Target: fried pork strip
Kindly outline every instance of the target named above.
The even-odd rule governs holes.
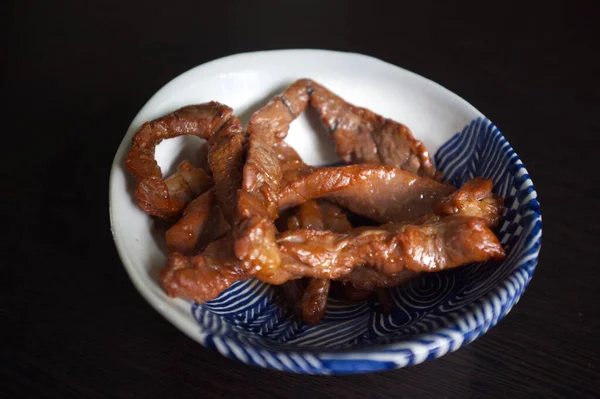
[[[358,214],[372,219],[381,223],[392,221],[397,222],[414,219],[432,212],[433,204],[455,191],[454,187],[440,183],[432,179],[418,176],[391,166],[362,164],[337,167],[319,168],[284,185],[279,192],[279,208],[283,210],[296,206],[310,199],[323,198],[331,201]]]
[[[167,231],[165,236],[167,247],[169,252],[177,252],[184,255],[190,255],[203,248],[209,243],[217,238],[222,236],[230,230],[230,225],[224,218],[220,206],[215,203],[214,187],[198,197],[188,204],[184,210],[180,219],[172,226]]]
[[[126,166],[139,183],[135,194],[142,209],[149,214],[167,220],[174,220],[189,202],[212,186],[212,182],[203,170],[194,168],[188,163],[182,163],[175,176],[164,180],[161,170],[155,159],[155,147],[163,140],[185,135],[192,135],[207,139],[221,128],[228,121],[232,114],[232,109],[216,102],[186,106],[165,116],[143,124],[133,137],[133,145],[126,160]]]
[[[406,270],[417,272],[433,272],[456,267],[473,262],[480,262],[492,259],[501,260],[504,256],[503,249],[494,233],[487,226],[485,220],[476,217],[456,216],[441,217],[432,215],[417,223],[390,223],[374,228],[364,227],[356,228],[347,234],[338,234],[326,231],[302,229],[281,233],[278,237],[279,248],[282,253],[291,256],[299,262],[290,265],[288,270],[291,274],[337,279],[349,273],[357,266],[365,266],[390,275]]]
[[[312,279],[296,279],[285,282],[281,288],[289,308],[294,309],[296,314],[300,315],[305,323],[315,325],[322,319],[326,312],[330,286],[330,279],[310,278]],[[339,213],[343,214],[340,208],[333,204],[328,207],[323,201],[309,200],[298,207],[293,215],[286,220],[287,230],[293,230],[299,228],[323,229],[344,228],[348,229],[353,228],[346,219],[347,225],[343,226]],[[310,168],[302,160],[295,150],[284,142],[280,140],[273,145],[283,172],[283,181],[285,182]],[[325,208],[327,213],[322,212]],[[329,221],[333,222],[328,226]]]
[[[223,126],[222,128],[209,138],[208,163],[215,181],[215,187],[199,196],[186,206],[180,219],[166,232],[166,241],[169,252],[178,252],[185,255],[190,255],[210,242],[226,233],[235,222],[237,216],[236,211],[237,193],[241,184],[244,155],[244,147],[247,137],[238,119],[232,116]]]
[[[461,188],[444,198],[434,205],[434,212],[441,215],[453,215],[457,214],[482,218],[486,221],[487,225],[493,228],[499,225],[504,209],[504,199],[492,193],[493,182],[490,180],[477,177],[466,182]]]
[[[215,182],[215,193],[216,201],[220,208],[224,217],[231,226],[235,225],[239,219],[238,208],[237,209],[239,191],[242,185],[244,162],[245,164],[246,148],[248,138],[247,134],[243,129],[240,122],[237,118],[232,117],[225,126],[208,139],[209,148],[208,153],[208,164]]]
[[[278,193],[282,176],[280,163],[274,148],[275,142],[285,137],[292,121],[307,106],[307,92],[293,92],[294,88],[288,88],[284,94],[291,99],[295,99],[293,103],[284,103],[281,95],[275,98],[251,117],[248,126],[248,150],[243,172],[242,189],[239,194],[238,207],[240,219],[235,228],[235,252],[242,265],[249,273],[266,282],[280,284],[291,278],[279,269],[281,258],[275,240],[276,229],[274,223],[278,216]]]
[[[432,177],[437,176],[434,166],[424,145],[413,137],[412,133],[405,125],[383,117],[365,108],[357,107],[347,102],[321,85],[309,79],[302,79],[293,84],[302,85],[309,87],[311,105],[318,111],[322,122],[334,137],[338,156],[346,163],[359,164],[369,163],[393,166],[421,176]]]
[[[170,253],[167,265],[160,273],[160,281],[163,288],[169,296],[189,299],[202,303],[215,298],[234,283],[247,278],[245,271],[239,266],[239,262],[233,251],[233,238],[228,235],[209,244],[201,255],[187,256],[180,253]]]

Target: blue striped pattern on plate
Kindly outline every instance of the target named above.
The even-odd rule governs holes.
[[[214,300],[202,305],[192,304],[191,313],[200,326],[199,332],[202,343],[228,357],[253,365],[302,373],[321,374],[357,373],[409,366],[441,356],[471,342],[497,323],[516,303],[530,280],[537,262],[541,241],[541,216],[537,195],[527,172],[517,155],[495,126],[487,119],[478,117],[439,149],[435,155],[435,162],[449,183],[459,186],[469,178],[481,176],[494,180],[494,192],[505,197],[506,211],[498,235],[508,255],[501,265],[493,262],[480,263],[438,273],[427,274],[413,281],[406,287],[393,290],[394,309],[391,314],[383,314],[377,305],[369,302],[352,304],[330,299],[327,313],[322,323],[316,326],[303,325],[284,311],[274,288],[256,280],[239,282]]]

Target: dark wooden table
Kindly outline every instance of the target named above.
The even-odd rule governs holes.
[[[600,230],[598,176],[600,137],[600,80],[598,12],[593,3],[547,2],[534,7],[503,2],[452,5],[444,1],[416,2],[337,1],[257,2],[102,1],[95,5],[82,1],[22,1],[3,4],[2,92],[4,99],[2,170],[3,257],[0,284],[0,314],[2,337],[0,369],[0,398],[211,398],[476,397],[600,397]],[[518,305],[500,324],[474,343],[440,359],[403,370],[344,377],[304,376],[252,368],[225,358],[187,338],[152,309],[134,289],[117,255],[109,229],[107,184],[111,160],[132,118],[155,91],[181,72],[212,59],[239,52],[282,48],[323,48],[366,53],[429,77],[470,101],[498,125],[524,161],[538,190],[544,219],[543,245],[539,265],[532,281]]]

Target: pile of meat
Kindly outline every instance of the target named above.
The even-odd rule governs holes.
[[[329,294],[334,291],[351,300],[360,300],[375,294],[383,305],[391,305],[386,289],[397,286],[423,272],[434,272],[488,259],[503,260],[504,251],[492,229],[498,225],[503,211],[503,199],[492,194],[492,181],[477,177],[458,188],[442,183],[424,145],[414,138],[406,126],[349,103],[312,80],[302,79],[297,81],[252,116],[245,131],[230,107],[216,102],[187,106],[161,118],[145,123],[135,135],[126,163],[138,183],[136,196],[142,209],[149,214],[173,223],[165,235],[169,252],[168,261],[160,277],[163,288],[170,296],[190,299],[201,303],[215,298],[235,282],[252,278],[280,286],[288,304],[308,323],[317,323],[325,313]],[[284,140],[291,122],[309,106],[314,108],[335,142],[338,155],[348,165],[335,167],[314,167],[306,164]],[[183,161],[174,174],[164,179],[154,156],[155,148],[161,141],[183,135],[195,135],[208,141],[207,171]]]

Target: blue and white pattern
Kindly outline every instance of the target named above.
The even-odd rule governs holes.
[[[427,274],[404,287],[393,291],[394,309],[391,314],[383,314],[375,303],[350,304],[330,299],[327,313],[322,323],[316,326],[303,325],[284,311],[273,287],[255,280],[237,283],[218,298],[203,305],[193,304],[190,312],[201,327],[201,342],[226,356],[253,365],[302,373],[321,374],[357,373],[409,366],[442,356],[476,339],[506,315],[518,300],[531,278],[538,259],[541,241],[541,216],[537,195],[527,172],[517,155],[495,126],[487,119],[477,118],[442,146],[435,155],[435,163],[449,182],[457,186],[476,176],[492,179],[495,183],[494,192],[505,197],[506,212],[498,235],[507,253],[506,259],[500,264],[493,262],[480,263],[438,273]]]

